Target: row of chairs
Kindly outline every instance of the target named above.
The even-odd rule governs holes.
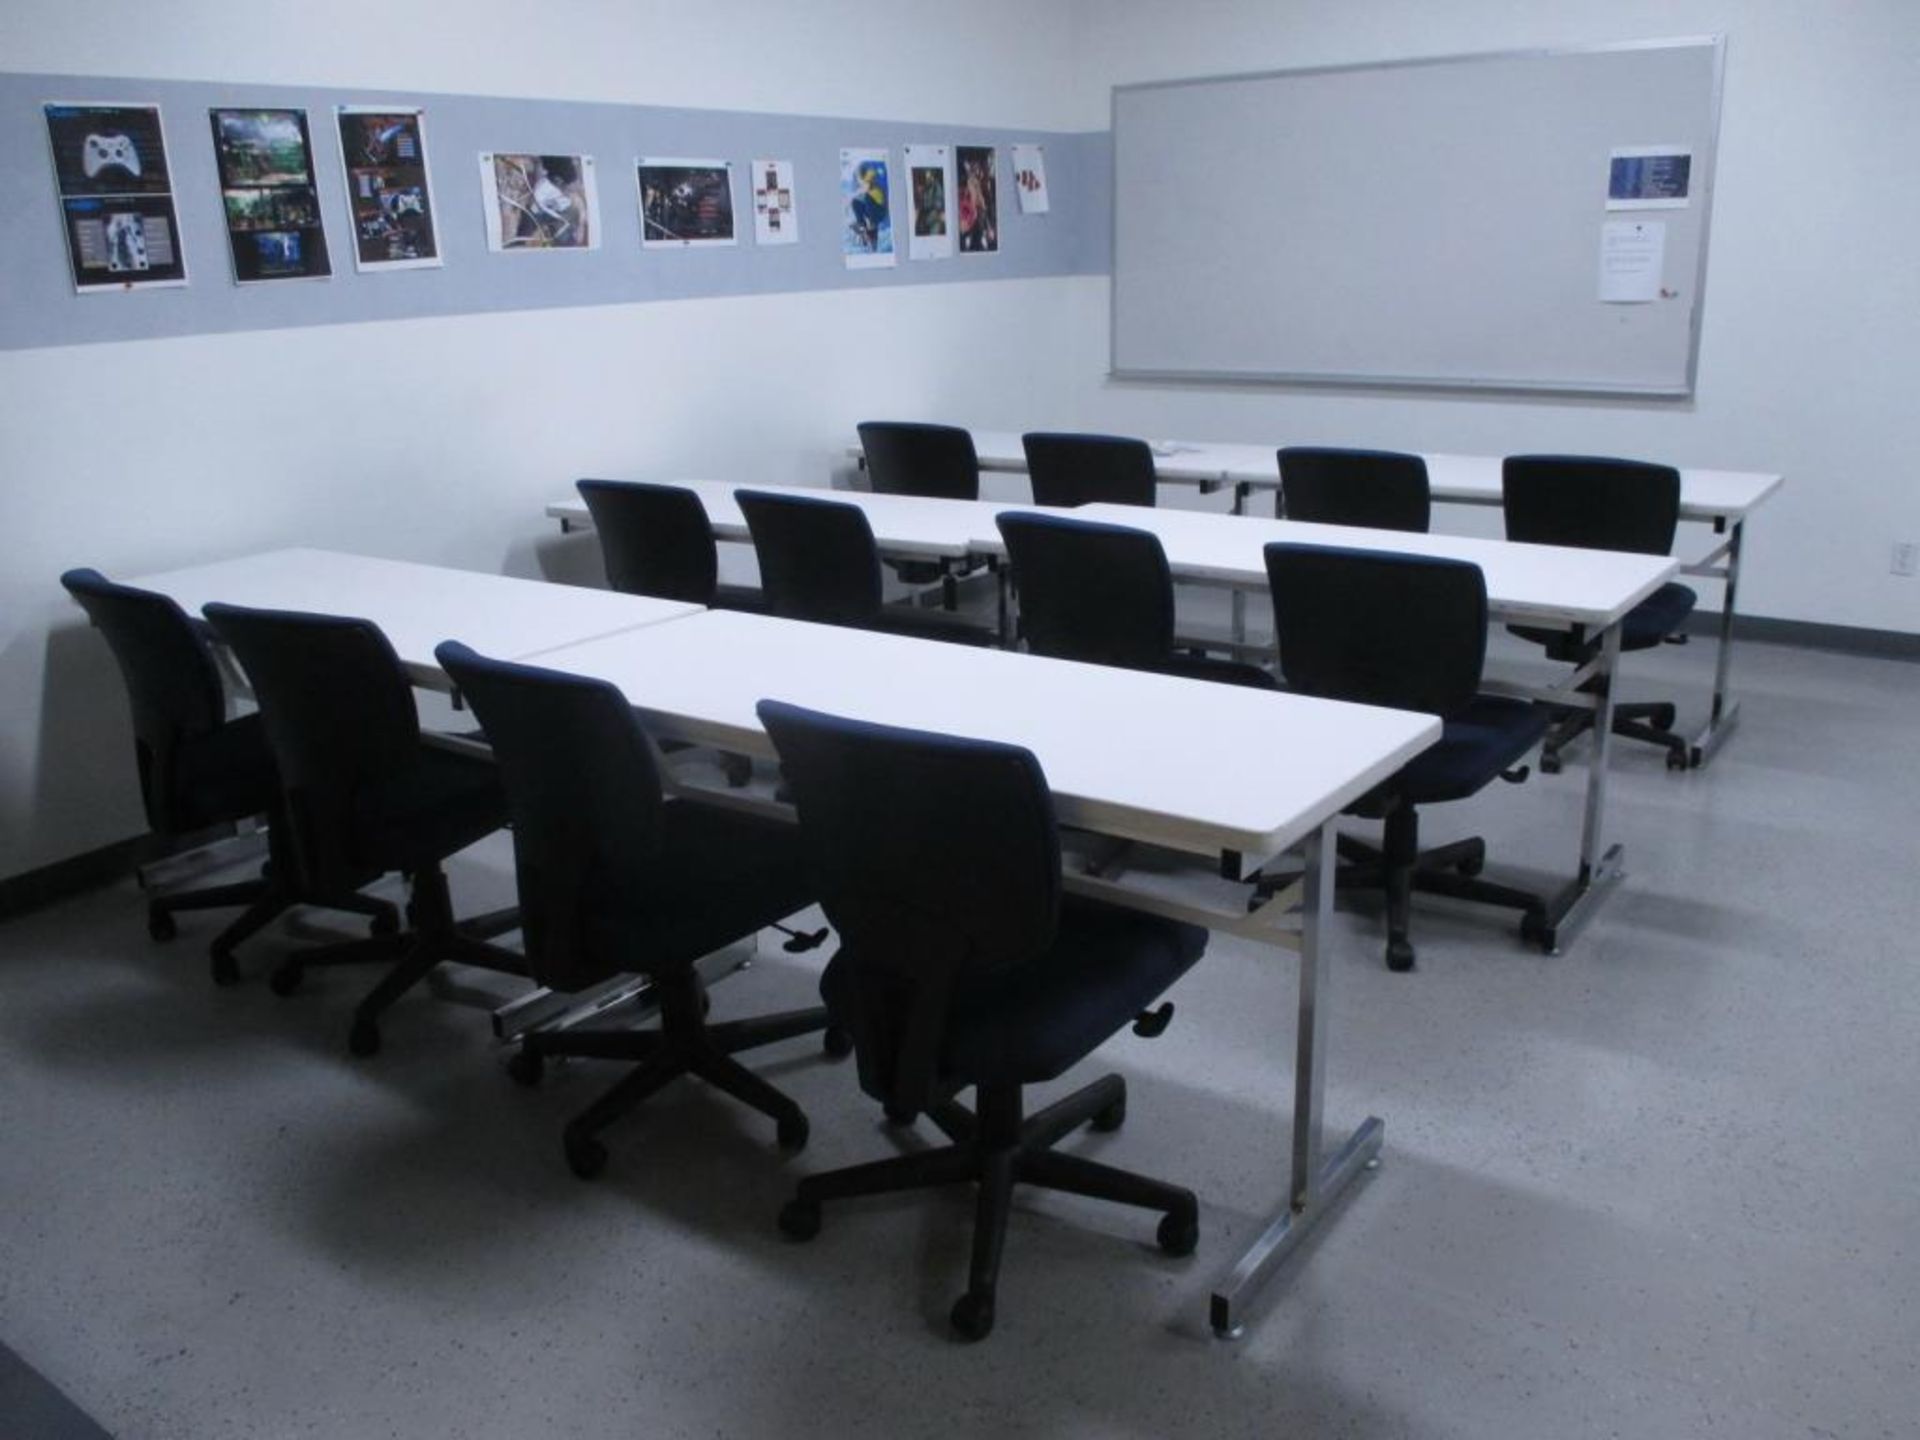
[[[784,1148],[804,1146],[809,1122],[795,1102],[734,1057],[772,1042],[823,1031],[828,1054],[856,1053],[860,1086],[900,1125],[926,1114],[950,1143],[802,1179],[778,1222],[796,1240],[816,1234],[825,1201],[967,1181],[978,1188],[969,1286],[950,1312],[956,1333],[975,1340],[993,1329],[1003,1244],[1016,1183],[1058,1189],[1160,1212],[1160,1249],[1183,1256],[1198,1242],[1198,1205],[1193,1192],[1057,1149],[1081,1125],[1113,1131],[1126,1117],[1125,1081],[1111,1074],[1030,1115],[1025,1088],[1057,1078],[1149,1008],[1203,954],[1207,933],[1195,927],[1063,896],[1059,832],[1039,762],[1020,748],[867,725],[767,701],[759,713],[778,750],[798,826],[670,796],[652,743],[623,695],[603,682],[484,657],[451,640],[435,652],[480,724],[491,758],[437,744],[421,730],[406,676],[381,631],[363,619],[207,605],[206,624],[244,670],[259,711],[231,719],[206,631],[171,600],[80,569],[62,577],[120,661],[132,707],[141,790],[154,829],[173,834],[260,814],[268,818],[269,861],[259,882],[153,901],[155,917],[197,904],[251,906],[215,943],[214,979],[237,983],[234,947],[287,907],[314,904],[373,913],[375,936],[291,953],[271,973],[273,990],[290,995],[313,966],[374,961],[385,973],[356,1008],[348,1044],[360,1056],[381,1048],[380,1017],[445,959],[521,974],[568,992],[628,973],[650,979],[660,1020],[652,1030],[570,1028],[529,1033],[509,1071],[531,1085],[554,1055],[625,1060],[628,1072],[566,1126],[565,1156],[583,1178],[604,1168],[604,1128],[680,1075],[695,1075],[773,1119]],[[841,944],[821,979],[823,1007],[710,1024],[695,961],[818,901]],[[519,907],[465,922],[454,915],[443,862],[504,824],[512,826]],[[394,870],[410,882],[405,926],[363,887]],[[519,951],[494,943],[510,927],[522,934]]]

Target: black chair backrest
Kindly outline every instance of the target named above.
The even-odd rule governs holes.
[[[1277,454],[1286,517],[1301,521],[1425,533],[1430,527],[1430,488],[1425,462],[1420,456],[1388,451],[1318,447],[1283,447]]]
[[[538,983],[572,991],[619,972],[645,969],[646,956],[616,924],[595,922],[644,903],[651,866],[662,844],[663,789],[651,746],[624,697],[610,683],[484,657],[453,640],[436,647],[436,656],[472,708],[495,754],[514,838],[521,925],[531,972]]]
[[[589,510],[599,541],[610,587],[618,592],[707,605],[713,604],[717,585],[717,551],[706,510],[694,491],[670,485],[582,478],[575,484]]]
[[[94,569],[67,570],[60,581],[104,636],[121,671],[130,706],[142,796],[149,824],[158,832],[167,835],[185,827],[175,821],[183,806],[176,785],[176,759],[183,743],[215,731],[224,721],[224,690],[211,649],[184,610],[168,596],[113,583]]]
[[[1503,505],[1507,539],[1524,542],[1660,555],[1671,552],[1678,519],[1680,484],[1676,467],[1604,457],[1548,455],[1507,456],[1503,465]]]
[[[1022,441],[1036,505],[1068,507],[1100,502],[1147,506],[1156,504],[1155,464],[1151,449],[1145,440],[1093,434],[1031,432],[1023,435]]]
[[[1157,535],[1135,528],[1027,512],[1008,512],[995,518],[1007,548],[1019,601],[1020,627],[1033,654],[1133,668],[1153,668],[1171,656],[1174,636],[1174,597],[1168,563]]]
[[[1347,548],[1274,543],[1265,548],[1282,677],[1288,688],[1311,695],[1451,716],[1464,711],[1479,690],[1488,629],[1484,574],[1471,562]]]
[[[891,1105],[918,1111],[930,1099],[947,1007],[956,985],[1042,956],[1055,940],[1061,891],[1060,849],[1051,796],[1037,758],[1020,747],[858,722],[764,700],[757,711],[775,745],[799,818],[811,872],[853,978],[858,1003],[849,1024],[859,1056],[862,1088]]]
[[[312,889],[356,888],[366,875],[354,841],[362,794],[395,780],[419,762],[419,724],[407,675],[383,633],[369,620],[336,616],[248,608],[216,603],[204,607],[207,619],[238,660],[251,685],[281,780],[295,856],[307,883]]]
[[[752,537],[768,607],[777,617],[863,627],[876,621],[882,606],[882,578],[871,527],[863,511],[856,504],[762,491],[738,491],[736,497]]]
[[[979,465],[971,433],[963,428],[929,423],[868,421],[858,424],[870,485],[875,492],[977,501],[979,494]]]

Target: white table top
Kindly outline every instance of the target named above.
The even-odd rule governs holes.
[[[1601,627],[1614,622],[1677,573],[1679,562],[1669,557],[1531,545],[1494,540],[1325,525],[1206,512],[1094,504],[1063,513],[1075,518],[1150,530],[1160,537],[1175,577],[1263,589],[1267,583],[1263,547],[1275,541],[1401,552],[1471,561],[1480,567],[1486,579],[1490,614],[1502,620]],[[976,548],[987,554],[1004,554],[997,532],[976,537]]]
[[[1278,490],[1277,444],[1151,440],[1159,479],[1170,482],[1247,484],[1257,489]],[[1702,521],[1742,519],[1785,483],[1778,473],[1681,468],[1681,519]],[[1500,505],[1502,456],[1424,453],[1433,498],[1446,502]],[[1019,432],[977,430],[972,432],[982,470],[1025,474],[1027,465]],[[856,443],[848,452],[856,460],[862,452]]]
[[[732,541],[749,539],[749,530],[733,495],[740,490],[761,490],[854,504],[866,513],[879,550],[886,555],[958,559],[973,553],[971,538],[983,524],[990,530],[993,516],[1007,509],[1030,508],[985,501],[969,502],[816,487],[766,485],[708,480],[675,479],[658,482],[693,491],[701,499],[716,538]],[[589,525],[592,517],[578,494],[547,505],[547,516],[572,524]]]
[[[209,602],[354,616],[371,620],[384,632],[415,684],[445,685],[432,649],[444,639],[459,639],[490,656],[522,660],[570,643],[704,613],[701,606],[552,583],[299,547],[130,579],[129,584],[167,594],[195,616]]]
[[[656,735],[765,755],[773,753],[753,710],[760,698],[774,698],[860,719],[1020,744],[1034,752],[1048,775],[1061,823],[1208,856],[1228,849],[1264,858],[1292,844],[1438,739],[1440,724],[1431,716],[849,629],[716,610],[682,621],[570,646],[541,658],[544,665],[607,680],[622,691]]]

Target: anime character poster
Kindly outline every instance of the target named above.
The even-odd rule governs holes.
[[[356,268],[361,271],[435,267],[442,265],[427,167],[423,110],[341,105],[335,110],[354,232]]]
[[[1044,159],[1044,147],[1037,145],[1016,144],[1012,147],[1012,167],[1020,214],[1044,214],[1050,210]]]
[[[214,109],[209,112],[235,283],[243,285],[287,279],[328,278],[332,272],[317,194],[311,142],[306,113],[300,109]]]
[[[483,208],[489,251],[593,250],[600,245],[599,203],[592,156],[486,152],[479,156]]]
[[[187,280],[159,107],[144,105],[49,103],[44,106],[72,276],[76,291],[83,294],[185,284]]]
[[[722,160],[641,158],[637,164],[643,247],[672,249],[735,245],[736,241],[730,162]]]
[[[841,189],[843,200],[842,252],[847,269],[885,268],[897,265],[891,211],[890,151],[883,149],[847,149],[841,150]]]
[[[792,162],[787,160],[753,160],[751,166],[755,244],[760,245],[785,245],[797,243],[798,238]]]
[[[957,195],[959,247],[963,254],[984,254],[997,252],[999,245],[996,178],[996,150],[992,147],[956,146]]]
[[[952,197],[954,193],[954,174],[951,148],[947,146],[907,146],[904,151],[910,201],[911,221],[908,252],[911,261],[949,259],[953,253]]]

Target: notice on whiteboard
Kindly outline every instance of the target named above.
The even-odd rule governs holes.
[[[1615,147],[1610,152],[1607,208],[1611,210],[1686,208],[1689,203],[1692,155],[1690,151],[1676,146]]]
[[[1648,303],[1660,298],[1663,274],[1666,226],[1663,222],[1641,221],[1610,221],[1603,224],[1599,261],[1598,299],[1604,303]]]

